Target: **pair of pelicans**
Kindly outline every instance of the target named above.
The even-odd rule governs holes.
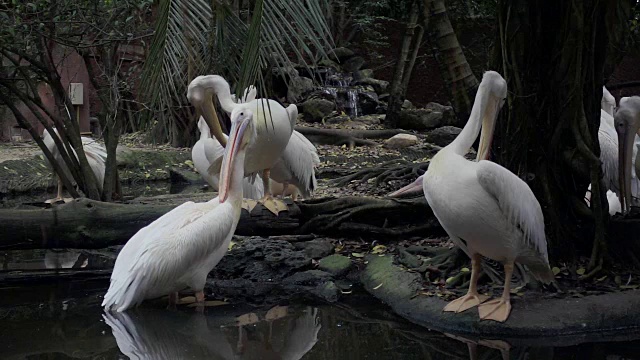
[[[510,313],[510,281],[515,261],[525,265],[536,278],[547,283],[553,281],[554,276],[549,266],[543,216],[539,203],[526,183],[504,167],[487,160],[497,117],[507,95],[506,81],[497,73],[490,70],[483,75],[469,120],[457,138],[434,156],[426,173],[420,180],[398,191],[402,193],[420,185],[435,215],[454,243],[462,248],[472,260],[472,271],[468,294],[445,305],[444,310],[458,313],[478,305],[481,319],[505,321]],[[297,112],[295,105],[284,108],[274,101],[259,99],[248,103],[234,104],[221,102],[223,108],[231,113],[231,130],[224,151],[220,173],[219,196],[206,203],[187,202],[169,212],[135,234],[123,248],[116,261],[109,289],[103,301],[105,309],[123,311],[148,299],[169,295],[169,301],[175,303],[178,291],[190,288],[196,292],[196,300],[201,304],[204,300],[203,289],[207,275],[224,255],[239,220],[243,197],[243,177],[273,165],[256,167],[257,160],[267,161],[263,148],[276,147],[278,133],[265,135],[265,115],[261,102],[268,101],[272,112],[289,114],[293,126]],[[624,206],[629,200],[625,177],[630,171],[633,138],[640,127],[640,98],[628,98],[620,107],[615,118],[615,126],[620,142],[620,195]],[[490,301],[476,290],[482,256],[504,263],[505,273],[504,291],[500,298]],[[210,106],[211,92],[218,92],[215,87],[203,87],[207,90],[193,93],[194,85],[209,77],[198,77],[190,84],[188,97],[193,104],[202,108]],[[482,129],[477,161],[468,161],[464,157],[479,134]],[[268,169],[261,179],[268,182]],[[204,111],[206,117],[214,112]],[[217,139],[224,145],[226,140]]]

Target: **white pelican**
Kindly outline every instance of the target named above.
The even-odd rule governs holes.
[[[106,150],[103,145],[102,145],[92,138],[82,136],[81,140],[83,144],[83,148],[89,165],[97,181],[98,189],[101,193],[104,183],[105,166],[107,155]],[[58,164],[69,180],[74,180],[67,166],[50,133],[45,129],[43,136],[43,141],[45,145],[52,154]],[[57,175],[58,185],[57,197],[46,202],[55,202],[63,200],[63,185],[59,175]],[[53,130],[56,136],[61,137],[54,126]],[[75,150],[72,149],[73,155],[77,157]]]
[[[255,113],[254,121],[257,134],[256,140],[248,147],[245,162],[245,176],[251,176],[261,172],[263,184],[265,191],[264,197],[259,201],[276,214],[286,205],[274,201],[269,187],[270,171],[283,153],[291,137],[298,113],[297,108],[293,103],[286,109],[276,101],[268,99],[256,99],[246,103],[237,104],[232,100],[229,84],[220,76],[214,75],[198,76],[189,84],[187,96],[192,105],[201,111],[210,126],[214,136],[223,146],[227,143],[217,119],[211,96],[216,95],[224,111],[228,113],[237,108],[250,109]],[[212,164],[213,171],[216,172],[217,164]]]
[[[137,232],[124,246],[118,256],[112,273],[110,286],[102,304],[106,310],[114,309],[121,312],[146,300],[170,294],[170,302],[177,301],[177,292],[189,287],[196,292],[196,300],[200,305],[204,300],[203,289],[207,275],[220,260],[226,252],[239,220],[242,201],[242,181],[244,177],[244,163],[246,150],[256,138],[255,127],[251,110],[245,109],[235,109],[231,115],[231,123],[230,142],[225,150],[221,173],[220,195],[207,203],[184,203]]]
[[[613,115],[615,107],[615,99],[605,87],[603,87],[603,96],[601,102],[601,116],[598,137],[601,152],[599,157],[602,165],[604,183],[607,189],[607,197],[609,205],[609,212],[612,216],[622,209],[619,199],[621,195],[619,176],[620,172],[619,167],[619,142],[618,135],[615,128]],[[637,178],[635,166],[630,169],[630,187],[631,199],[635,205],[640,192],[640,179]],[[591,189],[590,185],[585,196],[586,203],[590,206]],[[637,146],[632,146],[632,151],[631,158],[635,160],[637,157]],[[633,140],[636,145],[640,142],[640,138],[634,134]]]
[[[219,178],[218,174],[213,174],[209,172],[209,167],[218,159],[223,157],[224,149],[216,139],[211,137],[209,127],[201,116],[198,122],[198,128],[200,132],[200,138],[196,143],[192,149],[192,159],[194,167],[206,182],[217,191],[219,188]],[[263,185],[261,181],[255,181],[251,183],[249,178],[243,178],[243,197],[250,199],[261,199],[264,195]]]
[[[630,209],[632,198],[632,175],[634,168],[632,163],[635,137],[639,132],[640,126],[640,96],[622,98],[615,116],[615,129],[617,133],[619,147],[618,166],[619,174],[618,179],[619,183],[621,207],[623,213],[627,213]]]
[[[282,198],[288,192],[292,193],[292,197],[295,197],[290,185],[294,185],[300,192],[303,198],[309,198],[317,187],[317,181],[315,175],[315,167],[321,163],[315,146],[302,134],[294,130],[290,139],[281,157],[276,163],[271,170],[271,175],[272,179],[282,184]]]
[[[424,194],[435,215],[454,243],[462,248],[471,257],[472,271],[468,294],[449,303],[443,311],[461,312],[479,305],[480,318],[504,322],[510,314],[510,282],[515,261],[525,265],[536,278],[545,282],[553,282],[554,276],[549,267],[543,215],[539,203],[526,183],[504,167],[487,160],[493,135],[496,119],[507,93],[506,82],[497,72],[489,71],[484,74],[478,90],[469,120],[457,138],[433,157],[422,181]],[[477,293],[477,280],[479,275],[481,255],[503,263],[505,272],[504,290],[501,298],[484,303],[486,297]],[[482,126],[482,131],[478,153],[478,162],[470,161],[464,157],[477,137]],[[407,187],[415,187],[415,182]]]
[[[131,359],[223,359],[227,360],[240,359],[269,359],[298,360],[311,350],[317,342],[321,325],[317,316],[318,309],[309,307],[291,324],[293,319],[285,314],[281,321],[282,325],[272,330],[266,328],[255,313],[245,315],[253,315],[255,322],[251,324],[249,337],[242,330],[242,326],[238,326],[239,333],[236,342],[233,334],[236,330],[229,324],[234,318],[225,316],[212,317],[197,313],[174,312],[148,308],[139,310],[133,313],[104,313],[103,318],[110,328],[120,351]],[[270,342],[273,334],[277,338],[275,343]]]
[[[601,100],[601,109],[603,110],[612,117],[614,116],[614,113],[616,105],[616,101],[612,94],[611,94],[605,86],[603,86],[603,96]]]

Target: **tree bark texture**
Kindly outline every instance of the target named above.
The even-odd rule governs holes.
[[[428,236],[440,236],[445,234],[424,199],[401,200],[384,198],[346,197],[317,199],[301,203],[288,203],[289,210],[275,216],[259,204],[250,214],[243,209],[236,234],[246,236],[260,236],[306,234],[320,234],[339,237],[366,237],[371,240],[383,241],[419,235]],[[181,203],[123,204],[99,202],[84,198],[49,209],[26,210],[0,209],[0,249],[67,248],[100,248],[123,244],[140,229],[149,224]]]
[[[426,27],[429,38],[432,42],[444,81],[448,85],[452,100],[454,109],[462,126],[466,121],[473,105],[475,91],[478,85],[478,81],[471,70],[454,31],[447,13],[446,5],[444,0],[424,0],[423,10],[425,13],[424,19],[429,21]]]
[[[602,94],[603,74],[608,38],[606,20],[617,7],[609,7],[607,2],[591,1],[515,1],[499,0],[498,5],[499,37],[496,42],[500,48],[495,53],[492,69],[501,73],[508,83],[508,97],[497,124],[494,145],[494,160],[524,178],[529,184],[539,200],[544,213],[551,257],[569,259],[579,254],[588,255],[593,243],[601,245],[591,253],[603,252],[607,214],[605,192],[601,185],[600,152],[597,134],[600,121],[600,105]],[[583,199],[589,182],[593,193],[592,212],[586,208]]]
[[[402,86],[406,77],[410,77],[410,74],[405,73],[408,68],[408,64],[412,59],[408,58],[411,50],[411,45],[414,40],[418,19],[419,8],[418,4],[414,2],[410,16],[406,26],[405,32],[400,50],[399,58],[398,58],[390,87],[390,92],[389,103],[385,119],[385,127],[390,128],[396,128],[400,114],[404,97]],[[419,43],[414,46],[419,47]]]

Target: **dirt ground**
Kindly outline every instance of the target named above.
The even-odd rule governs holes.
[[[41,152],[37,145],[33,141],[28,143],[0,143],[0,163],[9,160],[17,160],[21,159],[28,158],[41,154]]]

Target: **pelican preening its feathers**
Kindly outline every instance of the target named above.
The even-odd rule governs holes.
[[[320,163],[315,146],[293,128],[297,119],[297,107],[293,104],[285,108],[273,100],[255,99],[255,87],[246,88],[241,103],[235,103],[228,84],[223,78],[217,75],[208,76],[199,76],[189,84],[188,99],[207,117],[220,132],[216,135],[214,130],[215,139],[203,140],[206,135],[201,135],[201,140],[208,145],[199,146],[197,151],[201,154],[196,156],[194,146],[194,158],[198,158],[200,163],[204,163],[202,153],[205,153],[210,165],[207,175],[215,180],[219,155],[226,139],[218,123],[211,97],[215,94],[224,110],[229,113],[232,109],[245,107],[253,109],[256,114],[257,141],[248,150],[245,174],[252,177],[249,184],[255,184],[254,177],[259,174],[263,182],[262,189],[256,188],[248,197],[255,198],[262,192],[262,200],[266,207],[276,213],[285,206],[268,200],[272,192],[269,177],[283,185],[275,186],[283,196],[289,189],[289,185],[294,185],[304,197],[309,197],[317,185],[314,168]],[[209,128],[204,121],[198,123],[201,132],[205,134]]]
[[[413,183],[398,191],[394,195],[414,191],[421,182],[424,194],[435,215],[454,243],[460,247],[471,257],[472,265],[471,279],[467,295],[451,302],[443,310],[457,313],[479,305],[480,319],[505,321],[510,313],[510,282],[515,261],[525,265],[536,278],[545,282],[552,282],[554,277],[549,266],[543,216],[539,203],[526,183],[504,167],[487,160],[497,117],[506,97],[507,87],[503,78],[497,72],[489,71],[484,74],[476,95],[470,118],[462,131],[453,142],[438,152],[432,159],[427,172]],[[501,298],[484,303],[487,298],[477,292],[477,281],[479,276],[481,256],[503,263],[505,272],[504,290]],[[464,158],[482,128],[481,138],[476,162]]]
[[[226,140],[220,126],[211,97],[215,94],[225,112],[230,113],[235,109],[250,109],[254,114],[254,125],[257,135],[255,141],[248,147],[245,162],[245,176],[254,176],[260,173],[263,183],[264,195],[261,201],[266,207],[276,214],[282,209],[286,209],[286,205],[276,202],[272,197],[269,185],[270,171],[282,154],[288,143],[294,128],[298,113],[296,105],[292,104],[286,109],[276,101],[268,99],[255,99],[246,103],[235,103],[231,95],[229,84],[221,77],[217,75],[210,75],[206,76],[198,76],[189,84],[187,97],[194,106],[201,111],[211,128],[213,134],[220,144],[226,147]],[[211,170],[215,175],[219,162],[216,162]]]
[[[242,184],[245,172],[244,167],[246,151],[256,139],[256,129],[252,111],[248,109],[238,108],[231,112],[231,130],[228,145],[225,149],[221,167],[219,196],[206,203],[187,202],[177,207],[140,230],[129,240],[118,255],[111,278],[110,286],[102,304],[107,310],[113,309],[120,312],[137,305],[145,300],[170,294],[170,301],[177,300],[177,292],[189,288],[196,292],[196,299],[201,304],[204,300],[203,289],[207,275],[217,264],[226,252],[239,220],[243,195]]]

